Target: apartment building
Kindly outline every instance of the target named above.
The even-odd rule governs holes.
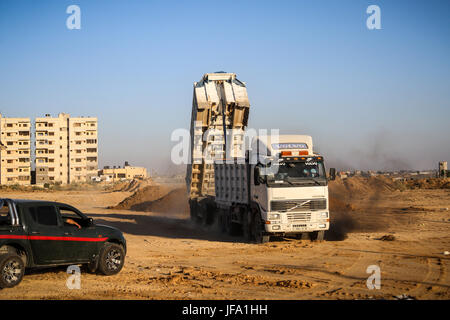
[[[16,184],[23,185],[27,185],[31,183],[31,151],[30,132],[31,126],[29,118],[9,118],[5,117],[0,114],[0,185],[12,185]]]
[[[139,167],[131,166],[126,162],[122,169],[120,166],[111,168],[109,166],[105,166],[102,170],[99,171],[99,177],[107,177],[109,181],[113,181],[113,182],[122,180],[127,179],[143,179],[147,178],[147,169],[143,167]]]
[[[56,118],[49,115],[40,118],[36,118],[35,124],[36,164],[36,184],[55,183],[69,184],[67,183],[91,181],[91,176],[96,176],[98,167],[97,124],[97,118],[93,117],[77,117],[71,118],[69,114],[61,113]]]

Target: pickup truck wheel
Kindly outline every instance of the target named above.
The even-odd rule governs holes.
[[[125,255],[123,247],[117,244],[113,243],[106,243],[102,249],[99,257],[98,270],[105,275],[112,275],[116,274],[120,272],[124,264],[125,259]]]
[[[321,230],[323,231],[316,231],[311,233],[311,240],[314,241],[320,241],[324,240],[325,231]]]
[[[15,254],[6,254],[0,256],[0,288],[9,288],[13,287],[17,285],[22,281],[25,269],[23,261],[19,255]]]

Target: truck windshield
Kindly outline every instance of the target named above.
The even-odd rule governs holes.
[[[277,167],[274,169],[278,169],[276,173],[267,175],[267,184],[279,184],[302,185],[309,185],[313,184],[320,185],[326,185],[326,175],[323,161],[314,160],[310,161],[297,161],[293,162],[289,161],[282,161],[276,164],[271,164]]]

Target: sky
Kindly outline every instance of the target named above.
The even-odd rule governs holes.
[[[97,116],[99,123],[99,166],[131,164],[148,167],[152,172],[166,174],[177,170],[170,161],[170,152],[175,143],[170,140],[171,133],[178,128],[190,128],[193,82],[199,81],[204,73],[219,71],[233,72],[246,83],[250,102],[249,127],[259,129],[279,128],[282,133],[310,134],[316,148],[325,158],[328,166],[340,169],[409,170],[435,169],[439,161],[450,161],[450,1],[261,1],[120,1],[108,0],[70,1],[62,0],[46,1],[0,0],[0,113],[8,117],[35,117],[63,112],[76,116]],[[81,29],[68,29],[66,8],[75,3],[81,10]],[[381,29],[369,30],[366,25],[368,5],[377,5],[380,9]]]

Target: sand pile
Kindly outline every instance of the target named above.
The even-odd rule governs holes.
[[[130,209],[134,206],[146,202],[153,201],[162,197],[168,193],[169,189],[164,186],[157,185],[153,186],[147,186],[140,189],[136,191],[130,196],[126,198],[117,205],[109,207],[107,208],[114,209]]]
[[[169,189],[171,188],[161,185],[155,185],[153,186],[148,186],[138,190],[132,195],[128,197],[115,206],[109,207],[111,209],[116,209],[162,213],[181,214],[188,214],[189,211],[187,193],[185,187],[181,188]]]
[[[145,187],[151,185],[151,179],[142,180],[134,179],[130,181],[124,181],[114,184],[112,188],[108,191],[117,192],[133,192],[137,191],[137,190]]]
[[[336,180],[329,183],[329,192],[331,197],[342,199],[346,199],[351,198],[355,196],[361,197],[362,196],[370,196],[376,193],[390,192],[396,189],[396,186],[393,180],[390,178],[382,176],[376,177],[353,177],[345,179],[336,178]]]
[[[345,179],[338,178],[334,181],[330,182],[329,187],[330,229],[327,233],[327,240],[342,240],[346,239],[348,233],[361,231],[363,232],[379,230],[383,226],[388,225],[388,222],[381,222],[380,217],[377,216],[377,212],[373,210],[378,205],[378,199],[382,199],[383,195],[396,189],[394,181],[389,178],[381,176],[375,177],[352,177]],[[369,206],[370,210],[363,205],[365,202]],[[364,200],[361,204],[362,198]]]
[[[430,178],[426,179],[408,180],[403,182],[402,183],[406,189],[450,189],[450,178]]]
[[[184,215],[189,213],[188,199],[187,197],[186,188],[177,188],[172,190],[165,195],[155,200],[147,201],[134,204],[128,209],[136,211],[143,211],[161,213],[183,214]]]

